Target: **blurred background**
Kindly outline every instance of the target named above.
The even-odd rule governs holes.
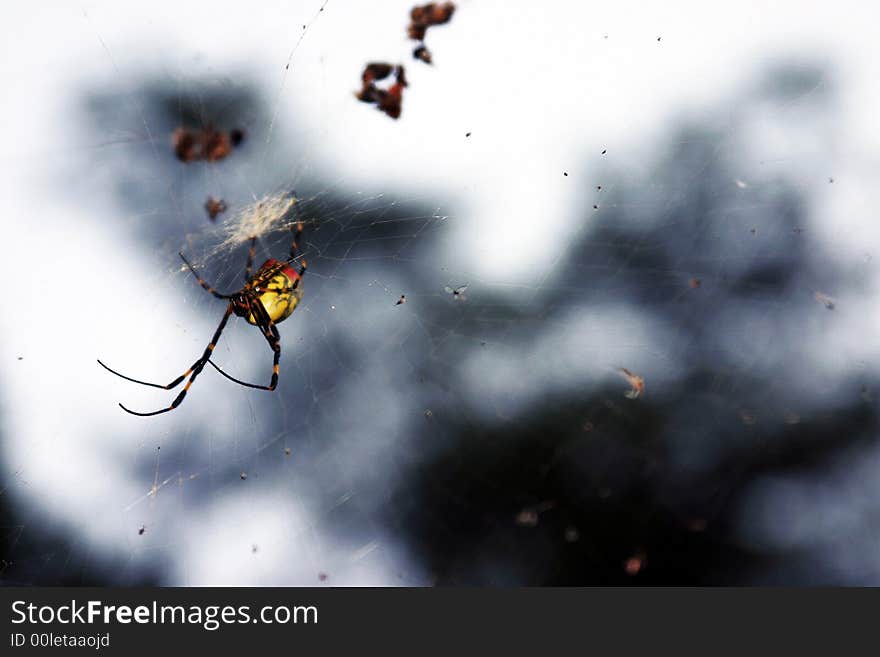
[[[3,137],[0,144],[5,305],[0,317],[0,579],[6,585],[271,585],[880,584],[880,448],[878,444],[878,251],[880,52],[871,11],[858,3],[698,3],[459,1],[450,21],[426,31],[432,64],[415,59],[407,30],[412,1],[173,2],[14,3],[5,7],[2,33]],[[176,411],[148,419],[126,415],[116,402],[144,412],[167,406],[176,394],[125,382],[99,367],[96,358],[136,379],[168,382],[200,355],[225,310],[180,267],[181,250],[224,292],[242,286],[247,247],[231,239],[263,201],[299,200],[261,230],[257,261],[288,254],[290,221],[303,220],[306,272],[301,307],[282,325],[281,383],[274,393],[242,388],[206,368]],[[215,362],[238,378],[265,383],[271,371],[271,352],[259,332],[235,318],[215,351]],[[355,98],[366,63],[403,64],[408,82],[397,121]],[[244,139],[222,160],[181,162],[172,141],[176,129],[242,131]],[[213,221],[203,207],[210,197],[227,206]]]

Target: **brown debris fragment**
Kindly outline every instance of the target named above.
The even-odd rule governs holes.
[[[538,524],[539,516],[538,512],[533,509],[525,509],[516,514],[515,521],[517,525],[525,527],[534,527]]]
[[[403,88],[407,86],[404,67],[400,65],[393,65],[385,63],[368,63],[362,74],[362,88],[356,95],[358,101],[377,104],[377,108],[393,119],[400,118]],[[387,89],[380,88],[374,83],[389,77],[393,71],[395,82]]]
[[[696,517],[691,519],[688,523],[688,528],[691,532],[698,533],[704,532],[706,529],[708,524],[706,519],[701,517]]]
[[[540,514],[552,509],[557,505],[554,501],[546,501],[536,505],[522,509],[515,517],[516,524],[523,527],[536,527],[539,521]]]
[[[625,393],[625,396],[630,399],[636,399],[645,392],[645,383],[643,377],[637,375],[625,368],[620,368],[619,372],[620,372],[630,385],[631,389]]]
[[[815,291],[814,297],[817,302],[821,303],[829,310],[834,310],[836,303],[836,299],[830,296],[819,291]]]
[[[431,53],[424,44],[421,44],[413,50],[413,57],[424,62],[428,64],[432,64],[432,55]]]
[[[244,138],[244,132],[239,129],[228,131],[217,131],[210,125],[204,128],[192,129],[180,127],[175,130],[172,137],[172,142],[175,154],[179,160],[186,163],[200,160],[219,161],[227,157],[234,147],[240,145]]]
[[[634,576],[638,574],[643,568],[645,564],[645,556],[643,553],[639,552],[628,558],[624,565],[624,569],[627,575]]]
[[[739,410],[739,415],[742,422],[746,425],[752,425],[756,424],[757,420],[757,415],[749,409],[744,409]]]
[[[451,2],[443,3],[430,3],[425,5],[413,7],[410,13],[411,21],[407,29],[409,38],[417,40],[424,40],[427,27],[447,23],[451,18],[455,10],[455,4]]]
[[[209,217],[212,221],[216,220],[217,216],[227,210],[227,204],[221,199],[215,199],[209,196],[206,201],[204,207]]]
[[[362,82],[365,84],[372,84],[374,81],[383,79],[389,76],[394,69],[393,65],[385,63],[370,63],[365,68],[362,74]]]

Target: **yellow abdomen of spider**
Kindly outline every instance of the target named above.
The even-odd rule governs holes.
[[[293,284],[301,278],[295,270],[285,263],[281,263],[271,258],[265,262],[257,273],[254,279],[260,279],[261,275],[270,270],[279,269],[276,273],[260,285],[259,290],[255,294],[274,323],[278,323],[290,316],[300,301],[302,294],[302,289],[298,283],[296,288]],[[250,324],[257,325],[252,313],[245,318]]]

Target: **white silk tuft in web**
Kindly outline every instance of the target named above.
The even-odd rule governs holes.
[[[204,235],[206,241],[215,245],[206,248],[201,256],[195,256],[191,259],[200,266],[204,266],[209,260],[228,254],[248,242],[253,237],[264,238],[275,232],[289,229],[301,220],[297,208],[303,201],[290,192],[277,192],[264,196],[241,208],[228,220],[215,228],[213,235]],[[179,271],[186,271],[186,265],[182,265]]]
[[[234,248],[248,241],[253,237],[261,237],[277,229],[290,226],[296,221],[294,213],[294,209],[300,200],[288,192],[280,194],[268,195],[241,210],[233,220],[223,225],[224,237],[218,247],[218,251],[223,251]]]

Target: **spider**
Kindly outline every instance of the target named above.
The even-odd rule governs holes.
[[[141,381],[119,373],[98,360],[99,364],[112,373],[126,380],[143,385],[169,390],[178,386],[185,378],[189,378],[184,388],[167,408],[145,413],[133,411],[119,404],[125,412],[139,416],[153,416],[173,410],[181,404],[191,386],[206,364],[210,363],[223,376],[242,386],[270,391],[275,389],[278,381],[281,350],[279,333],[276,325],[291,315],[302,297],[302,289],[299,284],[307,268],[305,259],[300,260],[298,273],[291,265],[297,257],[300,239],[303,229],[301,222],[291,226],[293,237],[289,258],[282,261],[267,259],[253,276],[252,269],[257,237],[251,237],[245,272],[245,286],[232,294],[221,294],[204,281],[183,255],[179,254],[185,265],[196,278],[200,286],[217,298],[227,301],[227,308],[211,340],[200,357],[181,375],[166,385]],[[272,377],[268,386],[244,382],[229,375],[209,359],[229,319],[233,314],[258,327],[274,353]]]

